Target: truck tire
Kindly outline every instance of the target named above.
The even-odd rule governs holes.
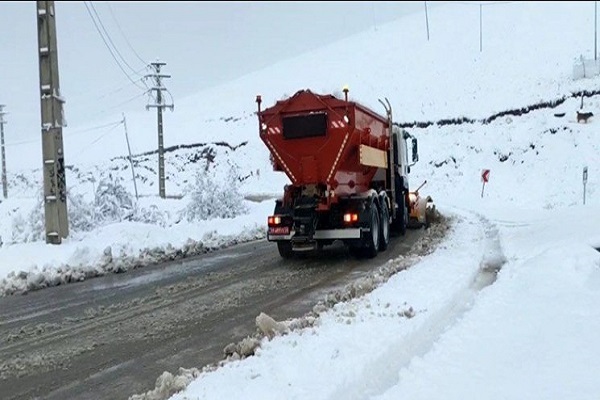
[[[387,250],[389,244],[390,238],[390,233],[389,210],[386,201],[382,201],[381,204],[380,230],[379,251],[383,251]]]
[[[396,234],[397,233],[403,236],[406,234],[408,223],[409,213],[404,196],[402,196],[398,206],[397,214],[397,218],[393,221],[392,228]]]
[[[403,201],[403,218],[401,218],[400,225],[399,233],[403,236],[405,235],[407,230],[409,219],[409,210],[406,204]]]
[[[380,243],[380,222],[379,213],[376,206],[373,204],[370,208],[370,231],[366,237],[366,241],[364,249],[364,253],[367,258],[373,258],[377,255]]]
[[[292,245],[290,241],[277,241],[277,245],[278,251],[281,257],[285,259],[293,258],[293,254]]]

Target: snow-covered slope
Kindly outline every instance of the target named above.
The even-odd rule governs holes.
[[[318,313],[315,327],[270,341],[264,340],[256,358],[230,364],[213,374],[205,374],[177,398],[235,398],[241,386],[245,398],[520,398],[523,393],[535,398],[561,397],[593,398],[600,388],[592,375],[599,368],[600,348],[592,342],[597,326],[598,277],[600,240],[596,224],[600,217],[599,174],[600,150],[596,131],[600,97],[595,94],[600,78],[572,80],[573,65],[580,57],[593,58],[594,4],[590,2],[485,2],[482,8],[482,52],[479,48],[479,3],[459,2],[429,8],[430,42],[426,39],[423,14],[416,14],[282,62],[180,101],[175,112],[165,114],[166,145],[211,144],[168,153],[169,194],[183,194],[197,171],[206,169],[208,158],[190,162],[210,146],[217,152],[207,171],[221,178],[233,165],[242,179],[240,191],[247,196],[279,193],[286,178],[271,171],[267,152],[258,137],[254,98],[261,93],[265,106],[300,89],[337,93],[348,83],[351,98],[379,111],[378,98],[389,97],[396,119],[419,138],[420,160],[411,173],[412,188],[427,180],[423,192],[431,195],[442,211],[454,217],[453,232],[439,250],[392,279],[371,295]],[[105,267],[103,238],[117,239],[109,244],[145,256],[147,248],[183,248],[189,236],[192,249],[216,223],[207,222],[195,232],[176,218],[168,218],[158,233],[155,225],[124,221],[73,238],[61,249],[40,243],[12,244],[0,248],[0,259],[15,262],[2,268],[3,276],[15,271],[2,287],[17,291],[41,281],[44,285],[56,282],[57,265],[63,272],[87,259]],[[110,170],[119,175],[132,194],[127,160],[108,158],[125,155],[124,138],[115,132],[64,136],[71,189],[85,195],[99,175]],[[11,189],[21,197],[0,204],[2,235],[14,235],[14,218],[26,215],[35,202],[38,189],[13,177]],[[154,150],[155,124],[142,112],[126,117],[135,154]],[[270,202],[253,205],[250,214],[227,225],[227,234],[256,232],[272,206]],[[157,186],[150,186],[156,159],[152,155],[135,158],[146,180],[140,191],[151,195]],[[173,212],[184,208],[187,200],[144,198],[143,205]],[[583,108],[596,114],[587,124],[577,123],[575,115],[583,100],[574,94],[586,91]],[[479,281],[482,267],[490,265],[502,267],[496,280]],[[588,166],[587,205],[583,206],[582,168]],[[481,169],[492,170],[482,197]],[[17,257],[23,253],[37,255],[23,264]],[[41,273],[44,256],[53,262]],[[87,150],[94,137],[99,151]],[[36,176],[25,170],[27,182],[34,182]],[[147,231],[144,241],[133,233]],[[91,126],[111,121],[94,121]]]
[[[257,133],[255,94],[262,94],[265,106],[304,87],[319,92],[339,93],[344,84],[350,85],[350,97],[377,110],[381,109],[377,99],[387,97],[392,102],[397,122],[434,121],[450,118],[482,119],[503,111],[563,98],[581,90],[593,90],[599,79],[573,81],[571,77],[574,63],[582,55],[593,59],[593,7],[587,2],[520,2],[507,4],[483,3],[483,51],[479,52],[479,3],[458,3],[439,5],[429,9],[430,41],[426,40],[423,16],[416,14],[279,63],[231,82],[180,100],[175,112],[165,112],[165,147],[201,143],[225,143],[233,147],[242,145],[233,160],[244,171],[257,171],[268,179],[248,180],[248,191],[279,192],[284,179],[273,179],[269,172],[268,154]],[[92,162],[106,163],[107,158],[127,155],[122,126],[103,129],[86,131],[84,127],[65,128],[65,149],[67,164],[79,169]],[[156,149],[156,122],[147,111],[126,116],[133,152],[138,154]],[[551,128],[562,128],[562,120],[550,118],[553,110],[540,110],[537,121]],[[39,142],[19,145],[23,161],[40,159],[29,155],[40,150]],[[575,100],[560,105],[560,109],[567,112],[566,120],[572,121],[579,104]],[[189,178],[174,165],[167,162],[167,173],[179,182]],[[498,143],[502,140],[489,130],[476,136],[483,142]],[[120,120],[122,115],[117,114],[106,121],[92,121],[92,127]],[[421,147],[424,158],[434,149],[424,143]],[[515,136],[517,131],[498,125],[507,121],[498,121],[495,125]],[[68,182],[78,181],[74,174],[67,174]],[[597,103],[586,100],[586,107],[593,108]],[[511,151],[508,147],[497,151]],[[578,125],[573,132],[577,135]]]

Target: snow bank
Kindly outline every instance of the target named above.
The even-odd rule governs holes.
[[[277,336],[273,340],[263,339],[254,356],[242,361],[232,361],[211,372],[203,373],[182,392],[172,397],[173,400],[192,398],[296,399],[365,398],[367,382],[377,382],[386,378],[380,365],[389,365],[403,360],[421,346],[429,346],[433,336],[443,330],[444,322],[449,314],[456,317],[464,296],[478,273],[485,243],[484,233],[472,216],[457,216],[449,239],[441,243],[437,252],[421,257],[412,252],[408,257],[395,259],[380,267],[370,279],[379,280],[383,270],[401,271],[395,274],[391,273],[386,285],[372,284],[373,291],[354,295],[359,283],[344,289],[344,295],[330,297],[323,304],[332,306],[322,308],[311,326],[295,330],[284,336]]]
[[[272,210],[273,204],[271,200],[260,203],[248,203],[249,214],[230,219],[217,219],[192,223],[184,222],[165,228],[161,226],[130,222],[124,222],[108,225],[83,235],[80,240],[65,240],[61,246],[56,246],[38,242],[19,244],[0,248],[0,255],[2,259],[0,266],[0,295],[9,295],[82,280],[111,273],[118,273],[156,263],[190,257],[227,246],[247,241],[262,239],[266,236],[264,219]]]
[[[600,368],[600,346],[596,339],[600,326],[600,253],[590,246],[590,232],[595,244],[600,237],[592,221],[600,220],[600,209],[567,210],[565,219],[556,218],[557,212],[538,212],[527,216],[496,211],[504,249],[509,262],[504,266],[492,288],[482,292],[472,310],[457,322],[453,328],[443,335],[429,353],[414,359],[395,377],[398,383],[376,399],[429,399],[433,398],[456,399],[474,398],[497,399],[516,399],[525,397],[537,399],[562,398],[593,399],[600,389],[597,373]]]

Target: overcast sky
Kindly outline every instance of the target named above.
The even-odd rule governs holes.
[[[130,78],[119,68],[95,27],[84,2],[56,2],[56,14],[61,92],[66,99],[65,114],[69,130],[84,127],[113,115],[118,119],[121,113],[133,110],[143,110],[147,100],[140,88],[131,83],[142,76],[132,73],[144,68],[142,61],[153,61],[158,58],[168,64],[163,71],[173,76],[165,82],[176,100],[200,90],[364,30],[372,29],[408,13],[424,10],[422,2],[122,2],[92,2],[109,36],[107,42],[112,41],[128,65],[120,64]],[[0,104],[6,104],[8,124],[5,129],[7,148],[13,143],[38,137],[40,133],[38,60],[35,2],[4,2],[0,3]]]

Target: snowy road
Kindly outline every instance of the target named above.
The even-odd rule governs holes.
[[[30,398],[38,396],[47,399],[125,399],[130,395],[152,389],[156,378],[164,371],[176,372],[179,367],[199,367],[221,360],[224,346],[255,332],[254,318],[263,311],[277,319],[298,317],[306,313],[328,292],[364,275],[394,256],[407,253],[424,231],[408,231],[407,237],[393,239],[387,252],[379,255],[374,261],[353,260],[341,246],[326,248],[321,256],[284,262],[278,255],[274,244],[262,241],[240,245],[189,260],[140,269],[123,274],[106,276],[79,283],[45,289],[22,296],[11,296],[0,299],[0,391],[4,400]]]

